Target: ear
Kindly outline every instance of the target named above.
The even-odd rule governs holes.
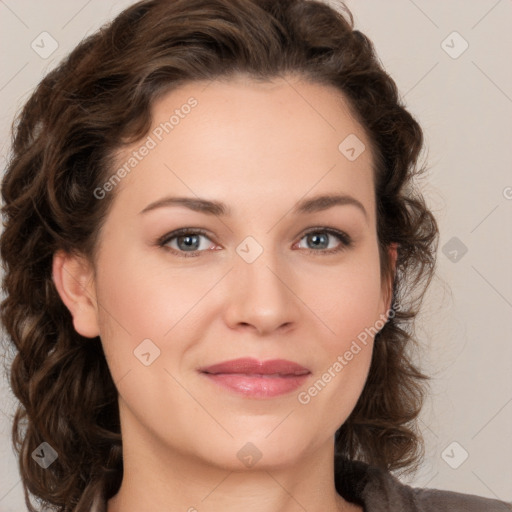
[[[61,250],[53,254],[52,276],[55,286],[63,302],[69,310],[73,318],[73,324],[76,331],[84,337],[93,338],[99,336],[98,312],[92,265],[83,257],[69,254]]]
[[[394,278],[396,271],[396,265],[398,254],[398,243],[389,243],[388,250],[390,262],[390,274],[383,284],[384,289],[383,290],[384,303],[385,309],[384,314],[386,317],[392,305],[392,299]]]

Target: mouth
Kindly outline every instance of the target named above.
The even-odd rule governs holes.
[[[204,375],[211,381],[225,390],[253,398],[269,398],[289,393],[302,385],[311,373],[309,369],[291,361],[281,359],[277,360],[261,361],[250,358],[242,358],[223,362],[199,369],[200,373]]]

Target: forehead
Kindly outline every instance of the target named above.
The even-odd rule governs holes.
[[[264,82],[240,75],[231,79],[188,83],[162,96],[152,106],[152,121],[149,133],[136,143],[117,152],[116,168],[124,167],[128,171],[114,191],[141,207],[166,192],[217,198],[226,197],[236,192],[239,199],[258,196],[261,202],[282,201],[285,194],[297,199],[309,193],[344,191],[361,195],[360,200],[370,201],[373,188],[373,165],[369,142],[361,125],[356,121],[342,93],[333,87],[309,82],[290,76]]]

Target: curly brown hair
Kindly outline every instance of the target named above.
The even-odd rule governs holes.
[[[425,450],[417,421],[429,378],[415,366],[410,348],[416,343],[413,323],[434,272],[438,238],[438,226],[413,179],[426,170],[416,163],[424,142],[421,128],[401,102],[395,83],[381,66],[370,39],[354,28],[352,13],[340,2],[340,11],[315,0],[150,0],[136,3],[82,42],[40,82],[15,121],[8,164],[2,184],[4,226],[0,246],[4,269],[1,319],[15,354],[9,374],[11,388],[20,403],[13,418],[12,440],[17,452],[27,507],[34,512],[28,493],[59,512],[88,510],[99,488],[108,500],[119,490],[123,472],[117,391],[105,359],[100,338],[86,339],[74,330],[71,314],[63,303],[52,281],[52,256],[59,250],[83,255],[95,262],[98,235],[115,195],[113,191],[100,201],[92,193],[112,175],[113,153],[123,145],[141,139],[150,129],[151,107],[157,98],[186,82],[227,78],[241,72],[259,81],[294,74],[318,84],[335,86],[344,96],[371,143],[374,167],[378,236],[382,276],[392,278],[394,312],[375,339],[369,375],[354,410],[335,435],[335,453],[389,470],[417,468]],[[30,454],[43,442],[47,442],[60,454],[47,470],[35,463]],[[392,267],[388,248],[391,243],[399,244],[395,271]]]

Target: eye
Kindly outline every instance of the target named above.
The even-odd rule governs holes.
[[[306,243],[311,243],[313,247],[318,249],[306,249],[308,253],[316,253],[326,255],[339,252],[351,246],[352,242],[351,238],[345,233],[331,228],[315,228],[307,232],[300,240],[306,239]],[[339,242],[338,246],[329,247],[329,237],[336,238]]]
[[[213,243],[209,243],[201,244],[201,237],[205,238],[211,241],[205,231],[199,228],[181,228],[165,235],[157,241],[157,245],[178,255],[184,257],[195,257],[200,256],[200,253],[210,249],[214,250]],[[339,252],[351,246],[352,242],[351,238],[345,233],[331,228],[325,228],[317,227],[308,231],[300,240],[306,239],[306,243],[311,243],[315,249],[305,248],[306,252],[327,255]],[[329,237],[337,239],[339,243],[333,247],[329,247]]]
[[[200,250],[201,244],[200,239],[201,237],[208,238],[204,230],[193,228],[181,228],[165,235],[157,242],[160,247],[171,249],[171,252],[178,253],[184,257],[197,257],[202,250]],[[202,249],[208,249],[212,245],[204,244]],[[173,247],[169,245],[174,242],[176,242],[177,246]]]

